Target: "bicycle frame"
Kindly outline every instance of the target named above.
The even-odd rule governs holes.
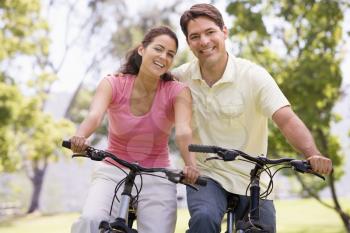
[[[227,229],[226,233],[232,233],[234,226],[234,211],[236,207],[238,204],[239,200],[238,196],[234,195],[230,195],[228,198],[227,206],[227,210],[226,212],[227,216],[227,220],[226,223]]]
[[[132,191],[134,184],[135,179],[137,175],[141,175],[143,173],[147,173],[160,172],[166,175],[166,177],[160,177],[165,178],[174,183],[181,183],[188,186],[198,190],[196,187],[190,184],[184,183],[184,174],[181,172],[177,172],[164,168],[147,168],[140,166],[137,164],[128,162],[119,158],[115,155],[107,151],[99,150],[89,146],[85,151],[87,153],[81,154],[75,154],[71,157],[86,157],[96,161],[101,161],[107,157],[112,159],[116,162],[125,167],[129,169],[129,173],[127,175],[125,179],[124,188],[121,197],[120,205],[118,215],[114,222],[110,223],[106,221],[102,221],[99,226],[100,233],[137,233],[136,229],[132,229],[133,222],[136,218],[136,213],[134,216],[130,209],[130,203],[132,200]],[[195,183],[198,185],[205,186],[207,182],[205,178],[199,176]],[[70,149],[71,145],[70,141],[63,141],[62,146]]]
[[[260,223],[259,203],[260,201],[260,175],[262,170],[269,169],[268,165],[286,165],[298,172],[312,174],[324,180],[326,179],[321,175],[312,171],[311,166],[308,161],[302,160],[297,160],[289,158],[284,158],[272,160],[265,157],[259,156],[257,157],[251,156],[241,151],[232,149],[227,149],[217,146],[195,145],[190,145],[188,149],[193,152],[208,153],[214,153],[218,155],[218,157],[211,157],[206,159],[206,161],[214,159],[217,159],[225,161],[234,161],[237,157],[241,157],[244,159],[254,163],[256,165],[251,169],[250,176],[250,202],[249,217],[248,221],[240,220],[236,222],[236,233],[243,233],[247,232],[252,233],[269,233],[273,232],[272,227]],[[232,203],[228,203],[227,214],[227,233],[232,233],[233,227],[234,209],[237,204],[237,200]],[[273,176],[271,176],[271,181]]]
[[[270,227],[265,226],[260,223],[260,214],[259,210],[260,196],[260,171],[262,168],[260,164],[256,164],[254,168],[250,172],[251,179],[250,192],[250,196],[249,221],[239,220],[237,222],[237,226],[236,233],[245,233],[248,229],[253,233],[268,233],[272,231],[266,228]],[[238,196],[233,196],[228,199],[227,216],[227,224],[226,222],[227,229],[226,233],[233,233],[234,225],[234,211],[239,201]]]
[[[124,185],[124,189],[121,195],[121,199],[120,204],[118,215],[113,223],[109,223],[106,221],[102,221],[100,224],[99,229],[101,233],[112,231],[113,232],[133,233],[137,233],[136,229],[132,229],[133,221],[136,219],[129,219],[130,212],[130,207],[132,195],[132,187],[133,187],[136,176],[136,172],[134,170],[130,170],[126,178],[125,184]]]

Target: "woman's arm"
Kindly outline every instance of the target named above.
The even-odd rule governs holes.
[[[196,167],[196,161],[193,153],[188,151],[188,145],[192,143],[192,131],[191,127],[192,107],[192,99],[189,88],[185,88],[177,95],[174,106],[175,114],[175,135],[176,143],[180,151],[180,153],[184,161],[185,165],[184,171],[186,179],[189,183],[193,183],[198,179],[199,173]]]
[[[90,106],[89,112],[87,116],[81,124],[77,130],[75,134],[70,140],[72,144],[72,150],[75,152],[82,152],[86,147],[86,140],[99,126],[110,103],[112,98],[112,87],[107,79],[103,79],[98,86]]]
[[[288,141],[295,149],[303,154],[310,162],[313,170],[318,173],[329,174],[332,170],[332,164],[331,160],[322,155],[319,151],[309,130],[297,115],[293,111],[289,105],[278,110],[273,114],[272,118]]]

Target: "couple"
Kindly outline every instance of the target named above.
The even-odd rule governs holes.
[[[185,164],[184,171],[187,182],[194,183],[199,174],[208,176],[208,184],[197,192],[187,188],[187,198],[190,216],[188,233],[213,233],[220,232],[220,226],[227,204],[227,196],[231,193],[237,194],[241,200],[235,214],[239,218],[250,201],[244,196],[249,180],[250,166],[244,163],[203,162],[203,157],[195,155],[187,150],[187,146],[191,143],[210,145],[239,149],[249,154],[258,155],[267,154],[267,121],[271,118],[292,146],[309,160],[314,171],[328,175],[333,167],[331,161],[319,152],[309,131],[292,110],[288,101],[267,71],[254,63],[233,56],[226,51],[225,43],[228,33],[221,14],[212,4],[196,4],[182,14],[180,21],[181,28],[186,37],[187,42],[196,59],[168,72],[178,48],[178,40],[173,31],[166,27],[153,28],[146,34],[141,44],[129,53],[125,63],[119,71],[125,75],[108,76],[102,80],[97,89],[88,115],[71,139],[73,152],[81,152],[86,146],[86,140],[96,129],[107,111],[109,124],[108,143],[108,150],[126,161],[137,161],[142,167],[169,167],[168,140],[171,129],[175,127],[177,145]],[[171,233],[175,231],[176,215],[176,186],[169,181],[150,176],[143,176],[143,186],[138,205],[138,232],[143,233]],[[98,226],[101,220],[113,220],[118,208],[114,206],[111,218],[109,211],[116,184],[125,177],[124,173],[114,166],[108,160],[101,163],[94,173],[91,187],[81,217],[72,226],[72,233],[98,232]],[[272,200],[263,200],[261,207],[261,219],[263,223],[276,228],[275,211]]]

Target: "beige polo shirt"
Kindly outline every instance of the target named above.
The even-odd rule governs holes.
[[[172,73],[181,81],[185,83],[190,87],[193,99],[193,143],[207,145],[212,145],[241,150],[248,154],[256,156],[261,155],[266,155],[267,151],[268,131],[268,119],[280,108],[290,104],[268,72],[263,68],[247,60],[239,58],[229,55],[228,61],[223,77],[210,88],[205,81],[201,79],[201,75],[198,60],[187,63],[173,69]],[[211,154],[197,154],[196,156],[201,174],[211,177],[218,182],[228,191],[238,194],[245,195],[247,187],[249,183],[249,173],[253,166],[251,164],[241,161],[226,162],[215,160],[204,162],[207,157],[214,156]],[[267,180],[264,176],[261,179],[261,186],[263,192],[266,188]],[[272,199],[272,195],[268,198]]]

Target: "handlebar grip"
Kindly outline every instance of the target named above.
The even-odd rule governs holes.
[[[203,177],[199,176],[196,181],[195,183],[198,185],[202,186],[206,186],[207,184],[207,180]]]
[[[216,146],[211,146],[201,145],[191,144],[188,146],[188,150],[191,152],[195,152],[208,153],[216,153],[218,149]]]
[[[71,149],[71,142],[67,140],[63,140],[62,142],[62,146],[66,148]]]

